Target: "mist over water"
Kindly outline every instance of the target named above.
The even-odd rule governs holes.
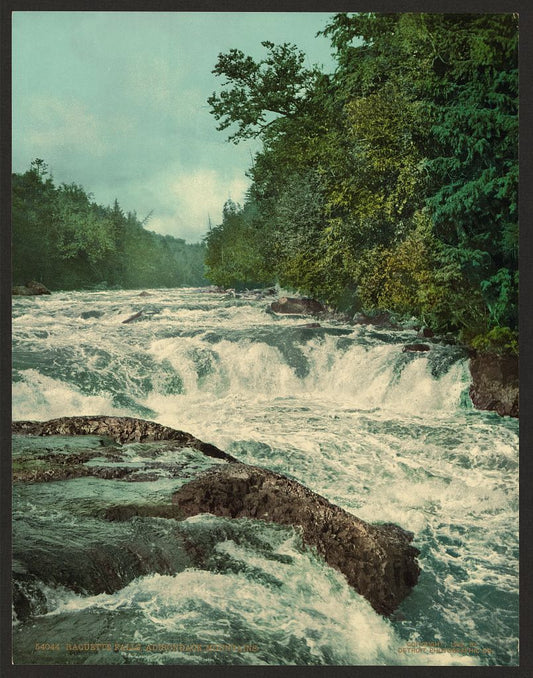
[[[147,418],[190,433],[246,462],[284,473],[361,518],[371,522],[394,522],[414,533],[422,572],[419,582],[391,619],[382,618],[342,577],[302,544],[298,532],[278,525],[201,515],[181,522],[146,517],[119,524],[96,523],[84,506],[159,498],[166,501],[181,484],[217,461],[192,452],[186,460],[187,477],[135,483],[90,478],[15,487],[15,539],[53,543],[54,520],[71,521],[72,543],[79,539],[79,553],[120,543],[154,544],[153,550],[185,538],[203,547],[202,565],[186,562],[178,550],[170,556],[174,570],[137,576],[114,593],[91,593],[42,583],[43,610],[29,622],[15,619],[15,663],[310,664],[337,665],[367,664],[512,665],[518,663],[518,421],[473,409],[468,398],[469,370],[461,350],[435,343],[427,353],[402,353],[403,344],[416,342],[415,330],[391,331],[324,320],[318,328],[305,327],[307,319],[266,314],[267,301],[184,289],[149,291],[151,296],[139,298],[139,291],[60,292],[47,297],[13,298],[13,419],[43,420],[68,415],[123,415]],[[118,650],[66,651],[65,643],[130,643]],[[35,642],[61,642],[62,651],[34,653]],[[128,452],[132,464],[146,452],[133,446]],[[121,322],[142,309],[141,317],[125,325]]]

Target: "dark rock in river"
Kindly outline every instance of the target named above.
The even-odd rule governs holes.
[[[404,346],[402,350],[402,352],[425,352],[430,351],[430,347],[429,346],[425,344],[416,343],[414,344],[409,344]]]
[[[12,433],[19,434],[42,436],[51,435],[100,435],[107,436],[120,443],[145,442],[163,440],[175,440],[184,446],[196,449],[202,452],[207,456],[236,462],[235,458],[212,445],[201,441],[188,433],[180,431],[149,421],[128,417],[98,416],[81,416],[79,417],[64,417],[44,422],[24,421],[16,421],[12,423]]]
[[[281,297],[280,299],[271,303],[270,308],[274,313],[291,314],[313,314],[322,313],[326,310],[322,304],[314,299],[304,298]]]
[[[390,314],[386,312],[382,312],[372,315],[368,315],[364,313],[358,313],[353,318],[353,322],[357,324],[362,324],[366,325],[369,324],[386,329],[400,329],[400,325],[392,321]]]
[[[410,545],[413,535],[394,525],[370,525],[329,502],[324,498],[291,479],[264,469],[239,463],[211,469],[176,492],[172,500],[180,509],[184,517],[207,513],[225,517],[240,518],[245,517],[300,527],[304,542],[313,547],[322,555],[328,564],[343,573],[351,586],[368,600],[378,613],[387,615],[393,612],[417,582],[420,570],[416,560],[419,551]]]
[[[241,296],[245,298],[250,298],[259,300],[276,295],[277,293],[276,288],[257,288],[255,289],[244,289]]]
[[[13,287],[12,292],[13,295],[31,296],[36,295],[50,295],[51,293],[42,283],[35,281],[28,281],[25,286],[17,286]]]
[[[41,614],[45,614],[48,610],[46,596],[42,591],[40,581],[33,575],[25,573],[19,573],[15,570],[12,580],[13,608],[18,620],[23,621],[34,615]]]
[[[470,371],[472,378],[472,383],[470,387],[470,396],[473,404],[477,409],[494,411],[503,416],[519,417],[519,369],[518,356],[507,354],[502,355],[493,353],[475,353],[470,360]]]
[[[199,290],[203,292],[221,294],[226,293],[226,289],[222,287],[218,286],[213,286],[213,285],[206,288],[202,288]]]
[[[129,323],[134,320],[140,318],[144,311],[144,309],[142,309],[138,312],[137,312],[131,316],[126,319],[122,321],[122,324],[126,324]]]
[[[170,503],[105,506],[98,508],[98,516],[114,524],[153,518],[179,519],[203,513],[232,518],[249,518],[300,528],[304,543],[316,549],[328,564],[344,574],[349,584],[369,601],[377,612],[387,615],[393,612],[417,582],[420,570],[416,560],[419,551],[410,545],[413,535],[396,525],[370,525],[331,503],[294,480],[261,468],[240,463],[229,455],[189,434],[153,422],[127,417],[66,417],[45,422],[13,422],[13,434],[29,436],[103,436],[122,444],[135,442],[175,441],[184,447],[194,448],[209,456],[233,462],[213,467],[175,492]],[[93,593],[117,590],[137,576],[151,572],[171,572],[186,565],[184,550],[197,562],[202,549],[190,543],[174,543],[156,553],[150,545],[153,540],[148,532],[140,544],[133,525],[134,533],[124,532],[121,543],[109,542],[103,548],[90,540],[87,544],[65,542],[59,550],[54,535],[42,539],[36,536],[18,543],[16,556],[29,580],[20,578],[18,612],[23,617],[31,614],[32,576],[43,581]],[[17,455],[13,467],[15,479],[21,482],[67,481],[85,476],[97,477],[103,480],[158,480],[158,461],[147,461],[142,468],[127,466],[119,448],[108,447],[99,445],[56,454],[45,446],[42,454]],[[167,461],[163,464],[171,477],[182,477],[179,463]],[[86,463],[102,457],[116,465]],[[177,531],[172,538],[181,540]],[[134,534],[135,544],[129,542]]]
[[[103,316],[104,315],[104,311],[98,310],[91,310],[89,311],[85,311],[80,313],[80,318],[85,319],[95,318],[99,318]]]
[[[118,524],[109,523],[102,525],[102,534],[91,530],[90,524],[74,538],[67,526],[59,524],[54,533],[26,524],[26,539],[14,539],[13,606],[18,619],[22,621],[36,614],[42,614],[48,611],[46,598],[42,591],[42,583],[53,586],[61,586],[84,595],[91,594],[112,593],[122,588],[138,577],[154,573],[172,575],[194,565],[177,527],[170,524],[165,526],[147,525],[143,528],[143,518]]]

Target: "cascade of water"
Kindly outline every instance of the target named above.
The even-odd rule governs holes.
[[[419,584],[399,610],[405,619],[382,620],[347,585],[343,578],[306,550],[291,531],[277,526],[199,516],[181,523],[179,535],[202,547],[204,553],[182,571],[168,572],[155,568],[116,591],[68,591],[43,583],[39,594],[34,580],[23,581],[24,594],[36,610],[32,624],[17,625],[15,660],[33,663],[111,663],[109,652],[34,656],[31,650],[42,638],[60,636],[68,643],[74,627],[81,640],[108,641],[102,629],[111,628],[124,640],[163,644],[230,643],[257,647],[240,654],[216,650],[194,654],[175,647],[159,653],[112,652],[115,661],[140,663],[509,664],[517,663],[517,470],[518,426],[515,420],[473,410],[468,399],[468,362],[458,349],[433,342],[428,353],[403,353],[403,345],[417,340],[414,330],[393,331],[321,320],[321,327],[305,327],[305,319],[268,315],[263,302],[183,290],[152,290],[145,300],[136,292],[58,293],[46,298],[18,298],[13,303],[13,418],[41,420],[67,415],[98,414],[140,416],[188,432],[227,451],[240,460],[287,474],[368,522],[394,522],[414,531],[423,572]],[[71,534],[101,530],[102,551],[111,554],[118,534],[147,550],[151,533],[167,534],[152,517],[106,531],[83,507],[131,497],[136,501],[170,495],[178,480],[167,476],[154,483],[87,478],[25,487],[20,496],[21,524],[29,520],[28,532],[50,540],[55,524],[73,519]],[[454,642],[475,642],[486,654],[449,651]],[[423,641],[441,643],[441,651],[402,651]],[[110,554],[110,560],[132,573],[128,562]],[[122,321],[143,309],[143,314],[126,325]]]
[[[71,305],[68,315],[62,306],[51,305],[48,316],[39,308],[37,319],[26,313],[15,317],[14,372],[15,415],[23,418],[33,413],[34,418],[97,411],[120,414],[149,414],[158,411],[157,400],[177,396],[215,399],[229,396],[246,398],[317,397],[364,409],[383,408],[408,414],[429,411],[436,413],[452,412],[466,402],[462,397],[468,384],[467,362],[447,347],[434,346],[431,353],[402,353],[403,341],[414,333],[372,335],[366,328],[340,328],[331,324],[315,329],[303,328],[293,319],[274,320],[260,309],[251,306],[231,308],[180,308],[175,301],[147,319],[121,328],[117,306],[100,302],[99,318],[81,309],[76,317]],[[205,316],[209,312],[214,317],[208,327]],[[127,312],[136,310],[136,305],[130,305]]]

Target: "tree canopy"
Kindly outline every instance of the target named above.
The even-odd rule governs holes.
[[[223,285],[231,261],[233,280],[275,282],[319,297],[337,307],[386,310],[416,316],[436,329],[459,331],[464,339],[474,341],[500,327],[512,334],[517,328],[518,260],[518,27],[516,14],[480,14],[366,13],[336,15],[322,31],[331,41],[337,67],[331,75],[306,66],[304,55],[294,46],[263,43],[267,56],[257,61],[235,49],[219,57],[214,73],[223,78],[222,91],[208,99],[220,129],[235,128],[230,138],[235,142],[256,135],[263,143],[249,172],[252,183],[244,205],[206,237],[208,277]],[[224,261],[216,252],[225,251]]]
[[[49,175],[46,163],[41,159],[35,159],[26,173],[12,175],[12,269],[14,283],[23,283],[30,279],[39,279],[51,289],[70,289],[85,288],[97,285],[128,288],[149,287],[170,287],[205,284],[204,271],[205,246],[201,244],[186,244],[184,240],[147,231],[134,212],[125,214],[116,199],[112,208],[98,205],[82,186],[74,183],[57,186]]]

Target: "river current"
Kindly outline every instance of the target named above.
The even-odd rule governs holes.
[[[518,420],[472,409],[468,394],[470,379],[467,361],[459,348],[432,343],[429,353],[403,353],[403,345],[417,341],[415,329],[393,330],[321,319],[319,328],[306,326],[311,319],[268,314],[266,299],[188,289],[152,290],[143,298],[138,291],[58,292],[50,296],[13,298],[13,419],[43,420],[70,415],[123,415],[149,419],[190,433],[243,461],[285,474],[364,520],[377,523],[393,522],[413,532],[422,572],[417,586],[390,619],[382,617],[312,550],[303,547],[297,530],[246,519],[233,521],[204,514],[184,521],[180,527],[210,553],[203,568],[186,566],[168,574],[147,573],[115,592],[91,595],[62,586],[41,585],[47,606],[30,620],[14,619],[14,661],[18,663],[421,665],[514,665],[518,663]],[[84,478],[68,481],[14,486],[14,540],[41,540],[60,520],[72,533],[72,542],[117,543],[134,537],[165,543],[172,539],[172,520],[152,518],[103,529],[79,508],[86,501],[120,500],[128,493],[169,496],[181,483],[168,477],[149,484]],[[191,452],[188,462],[193,476],[216,461]],[[142,309],[142,314],[128,324],[122,322]]]

